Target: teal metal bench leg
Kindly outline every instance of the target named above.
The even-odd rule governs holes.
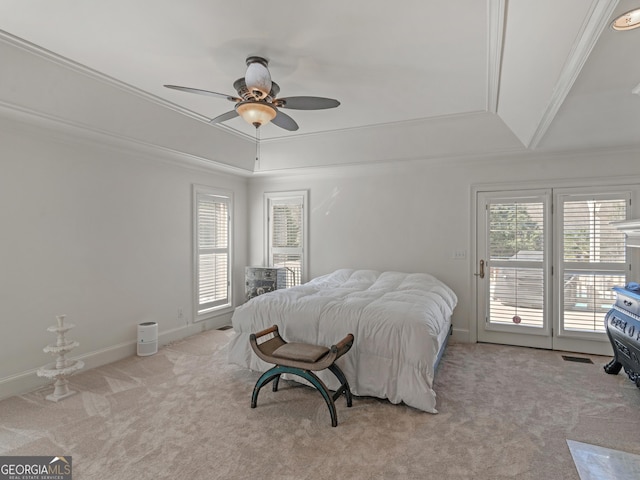
[[[296,375],[305,379],[311,383],[322,395],[329,409],[331,417],[331,422],[333,427],[337,427],[337,416],[334,399],[330,394],[325,384],[311,371],[292,367],[276,365],[276,366],[264,373],[258,380],[253,391],[251,403],[251,408],[256,408],[257,404],[257,399],[260,389],[269,382],[280,377],[281,373],[288,373]],[[343,379],[344,377],[342,372],[338,370]],[[274,392],[277,387],[274,383]],[[333,369],[331,371],[338,376]]]
[[[277,372],[278,366],[276,366],[261,375],[254,387],[251,402],[251,408],[256,408],[257,404],[257,399],[260,389],[271,381],[274,380],[273,391],[277,391],[277,386],[281,372]]]
[[[280,376],[279,374],[274,378],[273,382],[272,389],[273,392],[277,392],[279,384]]]
[[[333,400],[337,400],[343,392],[346,398],[347,403],[347,407],[352,407],[352,396],[349,384],[344,374],[340,368],[335,364],[331,364],[328,368],[337,378],[341,385],[339,389],[334,393]]]

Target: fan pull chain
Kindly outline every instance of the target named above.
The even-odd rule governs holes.
[[[257,125],[256,128],[256,137],[255,135],[256,141],[256,162],[259,163],[260,157],[260,142],[259,125]]]

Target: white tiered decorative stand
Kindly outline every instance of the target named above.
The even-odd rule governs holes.
[[[79,360],[70,360],[65,358],[65,355],[78,346],[79,342],[65,339],[65,333],[76,325],[64,322],[66,315],[56,316],[57,321],[57,325],[48,327],[47,330],[57,334],[57,342],[46,346],[43,350],[45,353],[49,353],[56,357],[56,361],[48,364],[38,369],[37,374],[38,376],[55,379],[54,388],[54,392],[46,397],[47,400],[56,402],[72,395],[77,392],[68,389],[68,377],[84,367],[84,363]]]

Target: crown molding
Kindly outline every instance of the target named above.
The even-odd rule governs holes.
[[[13,35],[0,29],[0,41],[21,49],[71,71],[80,74],[128,93],[143,98],[147,101],[205,123],[210,124],[210,118],[152,94],[72,60]],[[236,136],[245,140],[254,140],[251,136],[222,124],[211,124],[212,127],[222,130],[229,134]]]
[[[413,126],[422,126],[449,119],[455,119],[482,116],[488,113],[484,110],[477,110],[467,112],[446,114],[430,117],[425,117],[413,119],[369,124],[343,128],[319,131],[293,135],[285,135],[278,137],[273,137],[260,139],[260,144],[281,143],[289,141],[295,141],[306,138],[319,137],[330,134],[342,134],[357,131],[365,131],[383,127],[393,127],[397,126],[405,128],[409,128]]]
[[[473,154],[410,157],[381,159],[373,162],[360,163],[356,162],[315,166],[296,167],[265,170],[256,169],[251,176],[250,182],[268,178],[325,177],[368,174],[375,175],[381,172],[396,172],[399,168],[408,167],[426,167],[446,165],[454,166],[477,165],[498,165],[519,163],[529,163],[547,159],[552,159],[560,161],[578,158],[599,158],[624,155],[635,156],[640,155],[640,145],[564,150],[529,150],[522,148],[507,148],[496,151]],[[629,177],[631,183],[638,183],[640,177]]]
[[[146,142],[73,122],[15,105],[0,101],[0,118],[9,118],[17,130],[24,131],[31,129],[48,132],[67,142],[71,142],[98,145],[135,151],[158,161],[158,160],[183,167],[197,168],[207,172],[216,171],[222,173],[245,177],[251,176],[254,172],[207,158]]]
[[[503,52],[504,30],[506,11],[506,0],[487,0],[487,28],[488,34],[487,43],[487,101],[486,110],[491,113],[497,113],[499,97],[499,91]]]
[[[555,87],[550,101],[527,147],[533,149],[537,147],[549,128],[558,111],[565,100],[594,47],[602,32],[606,28],[619,0],[593,0],[590,11],[581,28],[580,32],[564,65]]]

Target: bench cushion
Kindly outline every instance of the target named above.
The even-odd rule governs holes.
[[[272,354],[273,357],[309,363],[314,363],[316,362],[330,351],[328,347],[302,343],[286,343],[275,350]]]

